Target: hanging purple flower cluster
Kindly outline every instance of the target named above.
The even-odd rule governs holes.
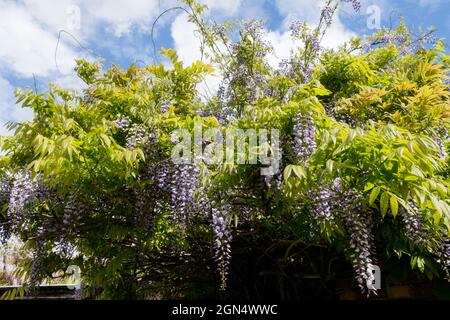
[[[195,200],[194,197],[194,193],[199,184],[199,169],[195,165],[189,164],[176,164],[171,179],[171,186],[170,184],[171,194],[172,208],[175,220],[181,224],[185,229],[188,216],[189,210],[193,208]]]
[[[164,113],[168,111],[172,105],[173,105],[171,101],[164,101],[161,105],[160,109],[161,113]]]
[[[397,46],[401,49],[401,55],[406,55],[414,53],[423,48],[427,45],[434,45],[439,42],[439,39],[434,36],[431,32],[418,37],[417,39],[413,40],[405,33],[387,31],[374,37],[369,38],[369,40],[363,42],[363,48],[365,52],[369,52],[380,45],[393,44]]]
[[[279,191],[281,188],[283,181],[283,175],[280,171],[280,173],[273,175],[275,176],[270,175],[264,176],[264,180],[265,186],[269,189],[273,187],[277,190]]]
[[[370,270],[372,263],[371,252],[373,248],[372,221],[370,213],[362,206],[364,199],[363,194],[350,190],[343,189],[342,182],[339,177],[332,182],[331,187],[323,186],[315,190],[310,190],[307,195],[311,204],[310,209],[310,215],[315,219],[319,221],[327,221],[334,220],[341,223],[349,236],[349,242],[348,253],[355,272],[355,278],[359,287],[363,293],[375,292],[376,291],[372,284],[373,276]]]
[[[342,222],[346,231],[350,238],[349,254],[351,262],[355,271],[355,278],[359,287],[363,293],[376,292],[376,290],[373,286],[372,282],[373,278],[370,268],[373,263],[371,256],[373,248],[372,219],[370,212],[362,207],[363,195],[352,190],[345,190],[340,195],[339,205],[340,209],[338,212],[339,218]]]
[[[293,79],[297,79],[301,76],[301,83],[307,83],[311,79],[314,67],[323,48],[320,45],[320,41],[316,32],[304,33],[309,31],[307,28],[303,28],[303,24],[299,20],[294,20],[291,24],[290,28],[291,32],[291,36],[295,39],[301,38],[304,43],[304,50],[302,56],[294,56],[289,59],[283,59],[279,65],[279,72],[283,75]],[[325,11],[323,14],[331,19],[332,13]]]
[[[447,280],[450,281],[450,238],[446,235],[444,235],[444,240],[442,241],[441,248],[439,256],[439,260],[446,274]]]
[[[42,239],[38,239],[37,242],[36,248],[34,249],[32,261],[31,268],[28,278],[28,284],[29,290],[26,294],[31,296],[35,294],[37,288],[41,283],[45,277],[44,266],[44,260],[43,243]]]
[[[291,24],[290,26],[291,36],[293,38],[298,38],[301,34],[303,26],[303,24],[302,22],[298,20],[294,20]]]
[[[68,229],[69,228],[74,226],[78,223],[81,218],[81,213],[85,211],[85,207],[82,202],[81,202],[72,195],[69,195],[69,197],[64,207],[63,214],[63,222],[64,228]]]
[[[339,111],[336,107],[336,106],[331,103],[325,103],[324,105],[326,114],[331,117],[334,117],[337,121],[345,123],[352,127],[356,127],[358,123],[348,112],[339,112]],[[363,123],[359,125],[363,126]]]
[[[289,78],[294,79],[298,79],[300,75],[303,83],[305,83],[309,81],[312,75],[312,68],[304,64],[304,62],[293,59],[282,59],[278,66],[278,72],[282,75]],[[287,99],[290,97],[288,96],[285,98]],[[296,87],[290,88],[292,89]]]
[[[321,12],[321,16],[324,20],[327,26],[329,26],[331,25],[334,12],[332,8],[328,5],[324,7]]]
[[[11,190],[12,188],[12,182],[10,178],[9,177],[3,176],[0,180],[0,210],[4,205],[9,203]],[[9,237],[10,235],[10,229],[8,225],[8,222],[0,224],[0,243],[5,243]]]
[[[318,189],[313,189],[309,190],[307,196],[311,203],[310,213],[313,218],[317,220],[329,220],[334,219],[332,215],[333,211],[336,207],[336,194],[328,188],[322,187]]]
[[[299,161],[302,165],[305,165],[309,157],[315,152],[317,147],[315,139],[315,126],[312,117],[308,115],[298,114],[294,120],[293,135],[294,133],[293,149],[294,155]]]
[[[226,30],[225,26],[220,24],[217,24],[213,26],[212,30],[214,35],[215,35],[222,38],[226,37]]]
[[[193,213],[199,204],[197,202],[195,198],[195,192],[200,188],[200,179],[199,181],[200,172],[199,168],[194,164],[168,164],[160,166],[156,171],[154,179],[157,187],[164,193],[170,194],[170,204],[174,219],[176,222],[181,224],[184,229],[189,219],[189,213]]]
[[[124,131],[128,130],[131,125],[131,120],[129,117],[125,116],[121,116],[113,122],[115,123],[115,124],[120,131]]]
[[[147,126],[143,125],[133,125],[128,131],[128,133],[126,139],[126,146],[130,149],[135,149],[136,147],[145,146],[149,143],[148,142],[155,138],[155,134],[153,133],[149,133],[149,129]]]
[[[440,151],[440,155],[439,155],[441,160],[445,160],[446,159],[448,155],[444,144],[441,138],[437,138],[436,141],[436,143],[439,147]]]
[[[10,192],[10,196],[8,210],[8,216],[13,224],[18,221],[22,219],[26,212],[25,211],[30,204],[34,201],[38,187],[37,183],[32,179],[31,173],[24,170],[17,173],[14,177],[14,181]]]
[[[264,94],[271,96],[271,91],[267,86],[266,80],[264,74],[260,71],[254,69],[255,62],[260,61],[268,70],[269,66],[263,58],[274,49],[263,37],[262,21],[251,20],[245,23],[242,30],[242,37],[241,41],[234,43],[230,46],[231,50],[230,55],[233,61],[224,72],[224,78],[218,90],[217,95],[220,105],[220,110],[215,116],[223,124],[236,121],[241,115],[244,105],[250,104]],[[253,51],[249,52],[247,41],[251,41],[254,45],[252,47]]]
[[[4,204],[9,202],[11,190],[12,188],[12,180],[6,177],[2,177],[0,180],[0,206],[1,208]]]
[[[310,51],[311,51],[313,55],[318,55],[322,49],[321,45],[320,47],[320,42],[318,38],[316,36],[312,36],[308,38],[308,47]]]
[[[400,217],[405,227],[406,231],[406,236],[410,242],[414,244],[420,246],[424,246],[429,242],[426,238],[427,234],[427,230],[424,226],[421,217],[422,216],[420,212],[416,202],[412,199],[407,202],[413,211],[406,210],[403,206],[400,210]]]
[[[353,8],[356,12],[359,12],[361,8],[361,2],[358,0],[342,0],[342,1],[347,3],[351,3],[351,4]]]
[[[232,234],[230,228],[231,210],[231,206],[227,205],[222,205],[218,208],[212,206],[212,220],[211,225],[213,232],[214,236],[214,240],[215,258],[217,266],[221,281],[220,289],[225,291],[227,282],[228,272],[231,256],[231,246]]]

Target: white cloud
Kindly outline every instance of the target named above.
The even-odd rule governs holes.
[[[201,58],[201,54],[199,49],[200,45],[200,39],[195,35],[196,27],[193,23],[189,22],[186,14],[179,14],[173,22],[171,26],[171,32],[172,38],[174,42],[174,46],[179,56],[185,64],[189,64]]]
[[[57,41],[57,37],[40,26],[30,14],[17,4],[12,2],[4,2],[0,4],[0,39],[2,39],[2,44],[0,47],[0,69],[5,69],[13,72],[22,77],[32,77],[33,73],[42,76],[47,76],[52,72],[56,71],[56,67],[54,63],[54,52]],[[74,58],[77,54],[63,42],[60,43],[57,59],[60,69],[64,72],[70,71],[74,65]]]
[[[20,6],[17,6],[32,16],[36,22],[37,22],[48,31],[55,33],[62,29],[69,31],[78,37],[82,36],[81,29],[72,28],[70,23],[73,12],[69,10],[76,4],[71,0],[38,0],[40,1],[32,0],[19,0]],[[82,11],[80,8],[80,17],[82,17]]]
[[[346,28],[344,24],[341,21],[338,16],[335,16],[331,25],[328,29],[324,37],[323,37],[321,45],[327,48],[336,48],[343,44],[344,42],[349,40],[353,37],[357,36],[356,33]]]
[[[210,10],[214,13],[218,13],[218,12],[228,16],[235,15],[241,4],[241,0],[204,0],[199,2],[206,4]]]
[[[195,34],[196,26],[187,20],[187,16],[185,14],[181,14],[173,21],[171,28],[171,32],[174,43],[174,47],[179,57],[186,66],[198,60],[201,60],[200,45],[200,40]],[[210,97],[216,92],[221,82],[222,78],[216,75],[208,75],[198,86],[198,90],[201,95],[205,97]]]
[[[158,0],[113,0],[97,0],[95,1],[87,0],[78,1],[82,7],[82,12],[87,19],[92,19],[95,24],[103,22],[117,37],[129,32],[133,26],[137,26],[146,30],[150,29],[153,20],[158,15],[160,10]],[[163,1],[165,6],[173,4],[175,1]],[[162,10],[166,8],[161,8]]]
[[[315,0],[276,0],[275,3],[277,8],[280,15],[285,17],[283,25],[284,28],[288,28],[291,21],[295,19],[299,19],[303,21],[307,21],[308,23],[313,24],[318,22],[320,17],[320,9],[324,2]]]
[[[274,50],[273,53],[268,56],[268,62],[272,67],[277,68],[279,63],[282,59],[286,59],[290,57],[291,51],[297,43],[297,42],[294,43],[289,31],[282,32],[278,31],[269,31],[266,35],[267,40],[272,44]]]

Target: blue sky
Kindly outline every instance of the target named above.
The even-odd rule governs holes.
[[[150,33],[152,22],[163,10],[178,5],[175,0],[0,0],[0,135],[8,133],[2,125],[7,121],[20,121],[32,118],[31,111],[14,106],[15,99],[13,93],[15,87],[34,86],[34,78],[39,92],[45,91],[49,82],[56,82],[67,88],[81,89],[83,85],[73,72],[74,60],[81,57],[103,57],[107,65],[118,64],[125,67],[134,62],[141,64],[153,62],[153,51]],[[343,4],[323,44],[329,47],[335,47],[352,36],[369,34],[376,30],[368,28],[367,22],[374,10],[380,10],[380,27],[396,26],[400,20],[400,16],[404,16],[407,24],[417,30],[433,26],[437,28],[436,36],[450,39],[450,0],[361,0],[362,7],[359,13],[355,13],[350,4]],[[210,9],[206,16],[219,22],[228,19],[248,19],[259,18],[267,20],[267,36],[275,47],[275,53],[270,62],[276,65],[279,59],[287,57],[293,44],[289,34],[289,23],[296,19],[313,23],[317,22],[323,1],[317,0],[202,0]],[[194,27],[188,23],[185,14],[180,11],[173,11],[160,19],[155,30],[155,40],[157,47],[174,47],[187,64],[198,59],[198,40],[194,34]],[[59,68],[55,64],[54,57],[58,34],[61,29],[69,31],[90,51],[83,50],[69,35],[62,34],[56,58]],[[213,91],[220,81],[219,77],[210,77],[207,86]]]

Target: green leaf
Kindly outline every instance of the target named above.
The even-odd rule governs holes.
[[[393,195],[391,195],[390,200],[390,204],[391,212],[395,218],[398,212],[398,203],[397,196]]]
[[[378,196],[380,192],[380,187],[376,186],[378,187],[373,188],[369,197],[369,204],[372,205],[374,203]]]
[[[389,205],[389,195],[387,192],[383,192],[380,199],[380,210],[383,217],[386,215]]]
[[[364,190],[366,192],[372,189],[375,185],[372,183],[369,182],[365,185]]]
[[[332,161],[331,159],[327,161],[326,166],[327,172],[330,174],[332,174],[333,170],[333,163],[334,165],[333,159]]]

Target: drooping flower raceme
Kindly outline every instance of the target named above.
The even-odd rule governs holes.
[[[5,204],[9,203],[11,190],[12,188],[12,181],[6,177],[2,177],[0,181],[0,208],[2,208]],[[0,243],[3,243],[7,241],[10,235],[10,229],[7,223],[5,224],[0,224]]]
[[[328,5],[324,7],[321,12],[321,16],[322,16],[326,24],[329,26],[331,25],[333,16],[333,9]]]
[[[344,2],[351,3],[351,4],[353,8],[356,12],[359,12],[361,8],[361,2],[358,0],[341,0]]]
[[[37,183],[32,179],[31,173],[22,170],[14,176],[14,182],[10,193],[10,197],[8,211],[8,215],[12,221],[16,221],[21,219],[23,217],[26,206],[30,204],[34,199],[36,191],[38,187]]]
[[[200,179],[199,181],[200,172],[199,168],[194,164],[175,164],[167,163],[167,164],[159,166],[156,170],[154,178],[156,186],[164,193],[169,194],[171,207],[174,221],[181,224],[184,229],[189,218],[189,213],[194,213],[199,206],[195,197],[196,190],[200,187]]]
[[[373,276],[370,271],[373,264],[371,253],[373,249],[372,218],[369,211],[362,206],[363,195],[351,190],[346,190],[341,194],[340,201],[339,219],[341,220],[350,238],[350,244],[348,250],[351,262],[355,271],[355,278],[359,287],[363,293],[377,292],[372,283]]]
[[[198,180],[199,171],[194,164],[177,164],[172,177],[171,192],[171,196],[174,215],[177,221],[181,222],[181,226],[185,227],[188,217],[188,211],[192,206],[194,201],[194,193],[198,186],[199,181]]]
[[[439,147],[440,151],[440,155],[441,160],[445,160],[446,159],[448,155],[445,147],[443,141],[442,143],[442,139],[438,138],[437,137],[436,142]]]
[[[334,203],[336,194],[327,188],[323,187],[317,189],[313,189],[308,192],[308,197],[310,200],[312,205],[311,206],[310,213],[313,218],[319,220],[332,220],[332,212],[334,208]]]
[[[215,258],[221,282],[220,290],[225,290],[226,288],[228,274],[228,270],[231,257],[231,246],[232,234],[230,228],[230,211],[231,207],[228,205],[222,205],[217,209],[213,204],[212,211],[212,220],[211,224],[214,236],[214,240]]]
[[[372,221],[370,213],[367,209],[363,208],[363,195],[353,190],[343,190],[342,181],[338,178],[332,182],[331,187],[323,186],[317,189],[309,191],[307,195],[311,204],[310,209],[310,213],[311,217],[318,221],[327,221],[334,220],[341,223],[348,234],[349,240],[349,245],[347,252],[355,272],[355,278],[360,289],[363,293],[376,292],[372,282],[374,277],[370,271],[373,263],[371,256],[371,252],[373,248]]]
[[[412,210],[412,211],[406,209],[402,207],[400,210],[400,217],[405,227],[406,231],[406,236],[410,242],[416,245],[422,246],[427,244],[427,240],[426,238],[427,234],[427,230],[424,226],[421,218],[421,214],[417,205],[414,200],[410,199],[408,203]]]
[[[305,165],[308,158],[315,152],[317,147],[315,139],[315,126],[312,117],[305,115],[300,114],[295,117],[293,132],[294,136],[293,149],[294,155],[299,161],[303,165]]]
[[[441,248],[439,255],[439,259],[444,270],[446,274],[447,280],[450,281],[450,238],[446,235],[444,235],[444,240],[442,241]]]

